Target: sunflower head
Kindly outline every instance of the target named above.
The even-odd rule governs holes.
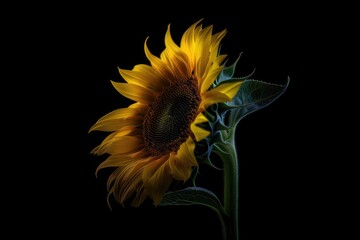
[[[145,40],[144,51],[151,65],[141,64],[137,65],[131,70],[119,69],[120,74],[126,83],[111,81],[115,89],[122,95],[134,101],[129,107],[114,110],[101,118],[92,126],[90,130],[106,131],[111,133],[91,152],[96,155],[109,154],[108,158],[99,165],[96,171],[109,167],[114,168],[107,185],[109,193],[108,198],[112,195],[120,204],[131,198],[133,206],[138,206],[149,196],[155,205],[159,204],[164,194],[174,180],[186,182],[190,177],[193,169],[198,164],[194,154],[195,144],[207,137],[211,132],[202,128],[197,124],[209,122],[203,113],[208,106],[218,103],[231,101],[239,89],[241,82],[232,82],[220,84],[214,88],[212,85],[223,68],[226,55],[219,54],[219,45],[226,33],[226,30],[213,34],[213,26],[202,27],[199,21],[189,27],[183,34],[179,45],[174,42],[171,36],[169,25],[165,35],[165,48],[159,57],[152,54],[147,46],[148,39]]]

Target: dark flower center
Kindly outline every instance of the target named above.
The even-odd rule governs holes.
[[[185,142],[189,135],[191,134],[190,125],[194,120],[198,113],[198,108],[201,100],[196,81],[192,80],[186,81],[179,81],[165,88],[157,98],[150,104],[147,112],[144,118],[143,127],[143,135],[146,148],[154,155],[163,155],[173,151],[177,151],[182,143]]]

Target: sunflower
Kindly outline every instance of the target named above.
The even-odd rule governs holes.
[[[135,102],[126,108],[116,109],[102,117],[90,128],[89,132],[96,130],[101,131],[111,132],[100,144],[90,152],[96,155],[108,154],[108,158],[97,167],[96,173],[101,169],[110,167],[115,168],[108,178],[107,186],[108,190],[108,203],[111,195],[121,204],[130,198],[132,206],[138,206],[149,196],[155,205],[158,205],[173,181],[181,181],[185,182],[190,178],[193,168],[198,165],[194,152],[196,143],[206,138],[211,133],[197,125],[209,121],[203,113],[208,106],[217,103],[231,101],[239,89],[241,82],[222,83],[213,89],[212,85],[224,67],[224,61],[227,56],[219,53],[219,45],[226,33],[226,29],[213,35],[213,25],[203,28],[200,20],[189,27],[182,36],[180,45],[175,44],[171,36],[169,23],[165,36],[165,48],[159,57],[152,54],[148,48],[146,39],[144,45],[145,54],[151,65],[141,64],[137,65],[131,70],[119,69],[120,74],[126,83],[110,81],[115,89],[122,95]]]

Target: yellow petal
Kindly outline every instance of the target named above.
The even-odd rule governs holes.
[[[222,67],[219,67],[212,69],[207,75],[202,83],[200,90],[201,94],[202,93],[208,90],[211,85],[215,80],[216,78],[220,73],[222,69]]]
[[[221,41],[224,37],[225,36],[227,31],[226,30],[226,29],[222,31],[213,35],[211,40],[210,53],[210,58],[215,58],[216,56],[219,52],[219,46]]]
[[[94,130],[100,131],[104,131],[108,132],[117,131],[123,128],[124,127],[134,127],[141,126],[143,122],[143,116],[136,116],[134,117],[129,117],[125,119],[117,118],[111,118],[104,120],[104,119],[100,121],[100,120],[91,127],[89,131],[96,131]]]
[[[114,137],[117,133],[118,132],[114,132],[112,133],[105,138],[101,143],[101,144],[96,147],[92,149],[91,154],[100,155],[102,154],[100,154],[101,148],[105,145],[110,141],[111,141],[112,137],[113,139]]]
[[[207,107],[216,103],[225,102],[231,101],[230,100],[230,98],[226,95],[225,94],[209,90],[211,91],[206,92],[202,94],[202,100],[200,104],[199,109],[200,111],[204,111]]]
[[[183,53],[180,47],[173,41],[170,31],[170,25],[169,23],[167,31],[165,35],[165,47],[170,50],[171,50],[171,53],[174,54],[179,53],[183,54]],[[183,57],[182,55],[181,57]]]
[[[183,164],[181,159],[174,155],[171,155],[168,161],[169,161],[169,165],[171,172],[172,177],[177,180],[181,181],[185,181],[184,182],[190,178],[192,170],[192,168],[190,165],[184,164]]]
[[[143,103],[148,104],[152,102],[154,97],[151,91],[150,90],[140,86],[134,84],[124,83],[120,83],[112,81],[111,82],[112,84],[117,91],[124,96],[134,101]]]
[[[188,55],[190,63],[191,69],[193,69],[195,65],[196,60],[194,54],[195,50],[195,29],[196,27],[202,19],[193,24],[186,30],[181,39],[180,46],[181,49]]]
[[[136,152],[143,148],[144,144],[142,140],[138,137],[128,136],[121,136],[117,137],[114,137],[111,144],[108,148],[106,152],[110,154],[116,154],[131,153]]]
[[[141,102],[138,102],[134,103],[128,106],[128,108],[134,108],[142,112],[142,113],[146,113],[144,112],[148,109],[148,105],[147,104],[139,103]]]
[[[101,144],[90,153],[92,153],[97,155],[106,154],[104,153],[113,154],[117,154],[132,153],[140,150],[144,145],[142,140],[137,137],[131,136],[116,136],[116,133],[112,133],[109,137],[105,138]]]
[[[226,58],[227,56],[226,54],[222,54],[218,56],[217,56],[215,60],[213,62],[213,67],[219,67],[223,62]],[[223,67],[222,65],[221,67]]]
[[[90,128],[89,132],[90,132],[96,129],[99,125],[103,125],[109,123],[111,124],[111,122],[118,121],[122,119],[126,119],[130,117],[137,116],[143,116],[143,113],[140,111],[136,109],[132,108],[122,108],[113,111],[107,114],[102,117]]]
[[[162,55],[162,57],[166,59],[171,66],[172,71],[175,73],[178,78],[182,79],[186,79],[190,78],[192,70],[191,68],[190,70],[190,64],[189,58],[182,50],[173,40],[171,36],[170,29],[170,25],[169,23],[168,28],[168,29],[165,35],[165,44],[166,48]]]
[[[136,192],[135,200],[139,201],[139,197],[143,195],[143,190],[141,189],[142,183],[142,172],[145,166],[149,163],[150,159],[133,159],[133,161],[126,166],[117,168],[111,176],[109,177],[107,186],[109,190],[109,193],[113,194],[115,199],[119,202],[122,203],[132,195]]]
[[[131,126],[125,126],[120,130],[112,133],[105,138],[101,143],[101,144],[92,150],[91,153],[99,155],[102,154],[108,150],[114,142],[116,142],[120,137],[124,136],[128,136],[134,138],[142,138],[140,137],[142,134],[142,130],[138,128]],[[140,154],[137,154],[137,156],[140,156]],[[142,142],[141,144],[138,145],[142,145]],[[121,148],[124,149],[126,148]]]
[[[151,66],[158,70],[163,68],[164,64],[161,60],[161,59],[152,54],[149,49],[147,45],[147,40],[148,42],[149,37],[147,37],[144,44],[144,51],[146,56],[150,62]]]
[[[125,200],[133,194],[137,189],[141,188],[142,184],[142,173],[144,168],[150,161],[150,159],[139,159],[132,161],[134,162],[124,167],[120,175],[115,181],[113,187],[114,185],[114,193],[118,195],[118,200],[121,202],[125,201]],[[138,191],[135,197],[136,198],[138,198],[140,193]]]
[[[109,135],[102,141],[100,145],[99,145],[91,151],[91,153],[100,155],[104,150],[104,148],[108,147],[108,145],[112,143],[116,137],[123,136],[125,136],[129,134],[134,134],[139,136],[141,132],[141,130],[137,128],[131,127],[125,127],[118,131],[114,132]]]
[[[198,23],[199,22],[195,23],[188,28],[183,35],[181,39],[180,46],[180,48],[184,50],[189,56],[192,56],[193,52],[194,36],[194,29]]]
[[[133,70],[126,70],[118,68],[118,70],[120,74],[124,79],[127,83],[138,85],[145,88],[154,90],[159,91],[163,88],[163,84],[160,76],[152,67],[142,64],[139,65],[136,65]]]
[[[192,166],[197,166],[197,162],[194,153],[195,147],[195,143],[190,136],[189,136],[187,140],[182,144],[176,154],[177,157],[181,159],[182,159],[182,161]]]
[[[112,185],[116,178],[118,178],[122,170],[121,168],[116,168],[108,178],[107,183],[107,190],[110,191]]]
[[[140,65],[136,65],[133,70],[137,72],[141,72],[146,76],[151,76],[152,81],[156,81],[155,82],[154,84],[158,85],[160,84],[162,88],[163,86],[163,85],[168,83],[168,80],[152,67],[144,64],[138,64]]]
[[[137,195],[136,196],[132,202],[131,205],[134,207],[139,207],[145,200],[148,196],[148,194],[145,190],[143,184],[142,184],[138,186],[136,190]]]
[[[201,113],[199,113],[197,117],[195,119],[193,123],[191,123],[190,127],[192,132],[194,133],[196,141],[198,141],[198,142],[204,139],[211,134],[210,133],[210,132],[196,125],[200,123],[208,122],[208,119]]]
[[[145,167],[143,171],[142,178],[144,185],[145,189],[153,200],[154,204],[157,205],[159,204],[164,194],[168,189],[171,183],[172,179],[167,161],[170,155],[166,155],[151,162]]]
[[[171,176],[172,175],[174,179],[179,180],[187,181],[191,175],[192,169],[192,167],[197,166],[197,162],[195,157],[194,154],[195,144],[191,137],[189,137],[186,142],[183,143],[180,147],[177,153],[171,153],[168,161],[171,172]]]
[[[172,74],[170,68],[170,66],[166,65],[162,60],[151,53],[147,46],[147,42],[148,38],[146,38],[144,45],[144,49],[146,57],[147,57],[150,62],[152,67],[161,75],[162,79],[166,80],[167,81],[170,75],[171,76]]]
[[[237,94],[241,84],[242,84],[243,81],[237,81],[239,82],[225,83],[221,84],[214,89],[213,90],[218,92],[226,94],[230,99],[230,100]]]
[[[111,155],[97,167],[96,172],[96,176],[98,172],[98,171],[105,168],[114,167],[123,167],[130,164],[130,163],[134,162],[134,158],[130,157],[132,156],[121,154],[114,154],[112,155]]]
[[[224,102],[228,102],[232,100],[232,99],[237,93],[239,89],[242,82],[243,81],[238,81],[240,82],[226,83],[221,84],[215,88],[201,94],[202,96],[202,102],[201,102],[199,107],[200,111],[204,110],[209,106],[216,103]]]
[[[208,65],[209,59],[209,55],[211,42],[212,30],[212,26],[209,26],[205,28],[200,32],[199,39],[197,39],[195,56],[198,56],[197,63],[196,74],[199,79],[202,79],[207,68],[205,67]]]
[[[134,194],[136,189],[140,186],[141,186],[141,170],[137,172],[133,173],[130,177],[125,180],[119,178],[114,184],[114,194],[118,202],[122,203],[127,199]],[[137,198],[136,195],[135,198]]]

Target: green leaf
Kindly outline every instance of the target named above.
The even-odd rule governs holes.
[[[240,54],[233,64],[229,66],[225,66],[222,70],[219,75],[215,81],[214,86],[215,87],[222,83],[228,83],[229,81],[234,82],[242,81],[247,79],[253,75],[255,71],[255,69],[249,74],[245,76],[241,77],[237,77],[235,78],[233,77],[235,73],[236,69],[236,66],[242,54],[241,52]]]
[[[222,82],[232,78],[235,72],[236,68],[236,66],[242,54],[241,52],[240,54],[233,64],[231,66],[227,66],[223,68],[223,69],[216,80],[216,85]]]
[[[286,84],[283,85],[268,83],[256,80],[244,80],[237,94],[233,99],[228,105],[236,108],[228,110],[228,120],[227,124],[231,127],[235,127],[242,118],[247,115],[269,105],[284,93],[288,86],[290,80],[288,77]]]
[[[221,203],[215,194],[207,189],[199,187],[190,187],[176,191],[169,192],[165,193],[163,198],[159,205],[161,206],[176,205],[201,205],[209,207],[217,212],[224,213],[223,207]]]

